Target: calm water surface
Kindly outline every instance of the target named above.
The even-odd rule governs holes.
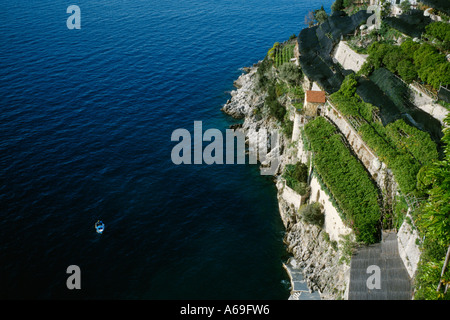
[[[193,121],[203,121],[203,128],[225,129],[234,121],[219,111],[229,97],[233,82],[241,73],[239,68],[250,65],[263,58],[275,41],[284,41],[302,28],[306,10],[321,6],[314,1],[218,0],[157,1],[153,0],[104,1],[78,0],[73,3],[81,8],[81,30],[68,30],[66,24],[68,3],[64,1],[0,1],[0,179],[0,298],[165,299],[286,299],[289,295],[289,282],[281,263],[287,258],[282,241],[284,229],[279,216],[275,188],[272,180],[259,175],[258,167],[247,165],[204,165],[176,166],[171,162],[170,153],[175,143],[170,141],[171,133],[179,127],[193,131]],[[74,264],[81,268],[81,290],[66,289],[67,267]],[[105,234],[95,234],[94,224],[99,218],[106,223]],[[322,3],[329,10],[332,0],[327,0]]]

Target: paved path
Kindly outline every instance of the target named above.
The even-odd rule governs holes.
[[[289,300],[321,300],[320,295],[317,291],[311,293],[306,282],[303,277],[302,271],[299,269],[294,267],[289,263],[283,264],[283,265],[287,272],[290,278],[291,284],[291,295]]]
[[[353,255],[351,262],[349,293],[348,300],[410,300],[412,296],[411,280],[407,271],[399,255],[396,233],[392,232],[383,232],[382,241],[376,244],[359,248],[357,252]],[[376,271],[370,270],[370,266],[379,266],[380,281],[381,285],[379,289],[375,288],[369,289],[367,285],[367,280],[376,274]],[[370,280],[369,283],[374,283]]]

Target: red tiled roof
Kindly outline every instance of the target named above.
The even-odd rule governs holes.
[[[318,103],[325,103],[326,101],[325,91],[307,91],[306,94],[306,100],[307,102]]]

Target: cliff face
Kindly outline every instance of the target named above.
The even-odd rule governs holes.
[[[288,251],[293,255],[294,263],[301,270],[310,290],[318,291],[322,299],[328,299],[333,300],[346,298],[349,279],[349,265],[341,261],[342,255],[341,251],[331,244],[328,233],[322,228],[303,222],[297,215],[295,208],[291,205],[279,194],[278,200],[281,215],[287,217],[287,227],[284,241]],[[327,215],[326,208],[325,215]]]
[[[309,156],[308,151],[304,150],[301,141],[292,141],[281,133],[276,122],[262,112],[254,112],[264,104],[265,92],[258,93],[255,87],[257,66],[253,66],[234,83],[237,89],[231,92],[231,97],[221,110],[236,118],[244,118],[241,130],[245,130],[247,140],[264,128],[266,131],[276,130],[280,133],[276,152],[270,152],[265,162],[271,162],[278,156],[278,166],[274,175],[278,192],[279,212],[286,229],[284,241],[288,252],[292,254],[292,260],[287,263],[301,270],[310,290],[319,292],[322,299],[340,299],[345,298],[349,279],[349,262],[343,262],[345,242],[341,236],[346,235],[352,237],[351,229],[345,227],[327,195],[314,176],[310,179],[311,197],[302,197],[287,186],[281,176],[286,164],[293,163],[300,161],[306,163]],[[306,202],[320,202],[325,218],[325,222],[322,228],[304,222],[298,215],[298,208]],[[296,292],[292,291],[291,299],[297,297]],[[268,145],[268,151],[272,147]],[[267,165],[263,161],[262,166]]]

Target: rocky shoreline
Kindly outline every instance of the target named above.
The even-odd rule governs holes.
[[[282,133],[275,120],[264,114],[254,111],[264,105],[265,92],[258,93],[255,87],[258,63],[251,67],[244,69],[244,73],[233,83],[236,89],[231,92],[231,97],[223,107],[222,111],[236,119],[243,119],[243,123],[232,127],[246,132],[248,137],[262,129],[279,131],[279,143],[278,148],[279,162],[274,177],[278,192],[279,212],[286,229],[284,240],[287,250],[292,256],[285,264],[285,268],[289,274],[293,283],[292,272],[301,272],[310,292],[318,292],[321,299],[345,299],[348,293],[349,275],[349,264],[341,261],[343,256],[339,239],[335,234],[331,240],[329,235],[325,230],[314,225],[310,225],[302,221],[297,214],[298,208],[289,197],[296,197],[295,191],[286,186],[281,176],[285,166],[305,158],[307,151],[302,150],[300,141],[293,142]],[[292,285],[290,299],[302,299],[300,295]],[[322,200],[325,216],[330,207]]]

